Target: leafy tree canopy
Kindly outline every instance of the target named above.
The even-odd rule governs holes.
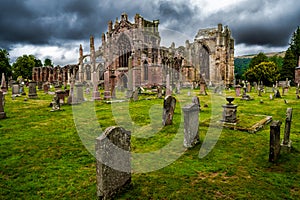
[[[32,71],[33,67],[36,67],[35,63],[36,58],[32,55],[25,55],[18,57],[16,61],[13,65],[13,69],[14,73],[13,72],[13,77],[16,81],[17,77],[21,76],[26,79],[31,79],[32,75]]]
[[[47,58],[44,60],[44,66],[53,66],[51,59]]]
[[[4,73],[6,77],[10,77],[12,74],[12,70],[11,66],[9,62],[10,61],[9,54],[6,49],[0,49],[0,79],[2,79],[2,73]]]
[[[256,65],[253,67],[248,69],[245,74],[246,78],[250,81],[253,82],[255,81],[259,83],[261,81],[266,85],[271,85],[276,82],[279,78],[280,74],[279,73],[278,68],[274,62],[266,61],[268,62],[261,62],[260,64]]]
[[[253,57],[249,64],[249,68],[252,68],[257,65],[261,63],[262,62],[267,62],[268,60],[268,58],[264,53],[260,52],[260,53]]]

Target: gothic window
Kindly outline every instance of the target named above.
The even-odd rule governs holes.
[[[128,38],[125,34],[123,34],[119,37],[118,41],[118,45],[119,59],[119,67],[128,67],[128,60],[131,54],[131,47],[130,42]]]
[[[209,75],[210,71],[209,66],[209,51],[207,47],[203,45],[200,47],[199,54],[199,58],[200,70],[200,74],[205,74],[205,77],[203,77],[207,80],[209,80]]]

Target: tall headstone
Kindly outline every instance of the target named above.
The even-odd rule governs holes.
[[[12,95],[15,96],[20,96],[20,89],[19,84],[15,83],[12,85]]]
[[[172,91],[170,83],[170,76],[168,73],[166,76],[166,96],[168,96],[172,95]]]
[[[289,152],[290,152],[291,148],[292,142],[290,139],[290,133],[292,118],[292,113],[293,109],[291,108],[287,108],[286,115],[285,127],[284,132],[284,137],[282,142],[281,145],[282,150]]]
[[[38,96],[37,97],[36,86],[36,82],[29,82],[29,90],[28,97],[31,98],[37,98]]]
[[[93,100],[98,100],[102,99],[100,97],[100,93],[98,89],[98,85],[97,76],[96,72],[93,72]]]
[[[5,97],[2,91],[0,91],[0,119],[2,119],[6,118],[6,113],[4,111]]]
[[[83,86],[85,86],[81,83],[76,83],[75,86],[74,97],[72,101],[75,103],[80,103],[84,101]]]
[[[240,95],[241,86],[240,85],[236,85],[235,88],[235,92],[237,97],[241,96]]]
[[[7,86],[4,73],[2,73],[1,85],[1,89],[4,94],[8,93],[7,92]]]
[[[247,91],[248,93],[251,92],[251,86],[250,82],[247,82]]]
[[[98,199],[111,199],[118,193],[122,190],[129,186],[131,182],[131,156],[130,149],[131,135],[130,131],[126,131],[123,127],[108,127],[101,136],[96,139],[96,147],[95,145],[96,154],[97,194]]]
[[[275,120],[277,121],[273,121],[270,126],[270,142],[269,157],[269,161],[272,162],[276,162],[278,160],[280,153],[280,131],[281,121]]]
[[[157,89],[157,98],[162,98],[162,90],[161,86],[158,86]]]
[[[164,100],[163,111],[163,117],[162,122],[163,126],[170,125],[172,124],[173,117],[175,109],[176,104],[176,100],[175,97],[171,96],[166,96]]]
[[[198,132],[199,124],[199,105],[192,103],[193,104],[186,105],[186,106],[182,108],[182,110],[184,114],[184,140],[183,145],[188,148],[192,147],[199,142],[199,136]]]

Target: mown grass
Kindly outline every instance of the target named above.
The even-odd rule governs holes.
[[[132,153],[144,153],[160,150],[175,139],[182,119],[181,107],[191,101],[191,96],[187,96],[187,90],[183,90],[181,94],[176,95],[177,101],[173,126],[161,127],[162,106],[163,100],[157,99],[152,95],[141,95],[139,101],[114,104],[107,104],[103,101],[97,102],[84,102],[81,107],[62,105],[64,111],[52,112],[49,106],[52,96],[39,91],[37,99],[30,99],[24,101],[25,96],[12,100],[9,93],[6,97],[5,111],[8,118],[0,121],[0,199],[96,199],[96,162],[93,156],[94,140],[106,128],[113,125],[121,125],[132,131]],[[199,151],[209,129],[218,129],[211,126],[212,119],[221,116],[222,110],[221,105],[226,103],[224,96],[235,96],[233,91],[226,91],[224,95],[216,95],[209,91],[209,96],[200,96],[201,106],[199,131],[201,143],[192,148],[187,150],[177,159],[169,165],[158,170],[147,173],[132,173],[132,187],[127,191],[119,195],[116,199],[300,199],[300,141],[299,137],[300,133],[299,115],[300,101],[296,99],[295,91],[293,87],[287,95],[280,99],[269,100],[269,92],[260,97],[254,92],[249,94],[255,99],[251,101],[243,101],[236,97],[234,103],[239,105],[238,110],[238,117],[242,119],[246,126],[256,121],[252,116],[257,115],[270,115],[276,120],[284,121],[286,109],[292,107],[293,113],[291,136],[294,145],[290,154],[282,153],[278,163],[268,163],[269,141],[269,125],[254,134],[223,128],[216,144],[210,153],[203,158],[199,158]],[[149,161],[143,164],[150,168],[156,164],[157,160]],[[93,122],[90,117],[92,112],[96,115],[97,123]],[[284,122],[280,130],[283,137]],[[198,89],[192,92],[197,95]],[[138,167],[139,163],[133,163]]]

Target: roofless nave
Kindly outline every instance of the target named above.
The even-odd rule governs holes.
[[[33,73],[33,80],[40,82],[48,81],[53,82],[69,83],[72,75],[75,75],[76,80],[80,82],[104,84],[105,95],[110,96],[115,87],[133,90],[138,86],[155,85],[166,85],[167,77],[174,84],[197,83],[204,79],[207,84],[218,85],[228,85],[233,84],[234,76],[234,40],[228,27],[220,24],[215,28],[200,29],[194,39],[192,43],[187,40],[184,45],[176,48],[174,43],[168,48],[161,46],[161,38],[158,27],[159,25],[159,20],[148,21],[138,14],[135,15],[134,22],[129,22],[127,13],[122,13],[120,20],[116,19],[115,22],[109,21],[107,32],[102,34],[102,45],[96,50],[94,44],[94,37],[90,36],[90,50],[88,54],[84,54],[81,45],[79,53],[79,63],[76,65],[69,65],[62,67],[46,67],[34,68]],[[90,62],[86,62],[87,58],[89,58]]]

